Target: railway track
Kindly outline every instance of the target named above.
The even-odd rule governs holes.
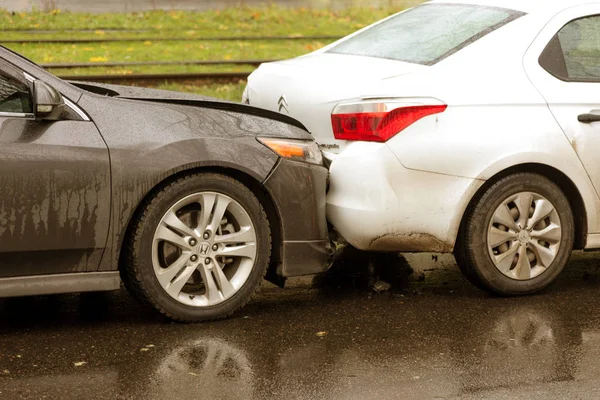
[[[90,62],[70,63],[46,63],[40,64],[43,68],[52,69],[66,69],[81,68],[104,67],[120,67],[143,66],[174,65],[202,65],[206,66],[217,65],[244,65],[257,66],[263,63],[271,62],[276,60],[183,60],[181,61],[151,61],[129,62],[117,62],[95,63]]]
[[[209,72],[175,73],[137,74],[100,74],[80,75],[58,74],[60,78],[73,81],[86,81],[105,82],[126,81],[130,82],[143,81],[169,81],[176,82],[198,80],[229,80],[246,79],[252,71],[232,71],[230,72]],[[92,63],[59,63],[41,64],[42,68],[53,69],[63,69],[101,67],[116,67],[160,65],[242,65],[257,66],[263,63],[277,60],[185,60],[183,61],[159,61],[137,62]]]
[[[245,79],[249,76],[251,72],[215,72],[213,73],[172,73],[150,74],[139,74],[119,75],[115,74],[93,75],[57,75],[62,79],[69,81],[110,82],[131,82],[168,81],[175,82],[201,80],[234,80]]]
[[[187,41],[278,41],[301,40],[305,41],[328,40],[335,40],[341,37],[335,36],[324,35],[322,36],[242,36],[220,37],[167,37],[169,38],[153,37],[125,38],[72,38],[68,39],[58,38],[0,39],[0,43],[5,44],[17,43],[21,44],[32,43],[53,43],[66,44],[89,43],[126,42],[147,42],[145,41],[160,42]]]

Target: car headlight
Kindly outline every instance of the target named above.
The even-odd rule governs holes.
[[[323,156],[316,142],[311,141],[288,139],[258,138],[259,141],[281,157],[297,161],[320,165],[323,165]]]

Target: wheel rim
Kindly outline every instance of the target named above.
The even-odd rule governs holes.
[[[152,259],[154,271],[159,283],[170,296],[180,302],[195,307],[212,306],[223,302],[235,295],[247,280],[254,266],[257,253],[255,228],[249,215],[239,202],[224,194],[213,192],[200,192],[186,197],[174,204],[163,216],[154,234],[152,249]]]
[[[489,254],[496,268],[507,277],[518,280],[527,280],[535,278],[545,272],[552,264],[556,258],[560,248],[562,231],[559,216],[554,206],[548,199],[536,193],[528,192],[520,192],[507,198],[498,206],[493,215],[488,228],[487,243]]]

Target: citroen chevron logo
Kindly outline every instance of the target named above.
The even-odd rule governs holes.
[[[209,247],[210,248],[208,244],[202,244],[200,247],[200,254],[205,255],[207,255],[209,251]]]
[[[278,111],[281,113],[284,109],[286,114],[289,114],[288,105],[287,99],[282,94],[278,101]]]

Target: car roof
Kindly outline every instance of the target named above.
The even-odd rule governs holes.
[[[565,9],[584,4],[600,4],[600,1],[588,0],[433,0],[428,3],[445,3],[464,4],[483,5],[510,9],[528,13],[534,13],[540,11],[557,13]]]

